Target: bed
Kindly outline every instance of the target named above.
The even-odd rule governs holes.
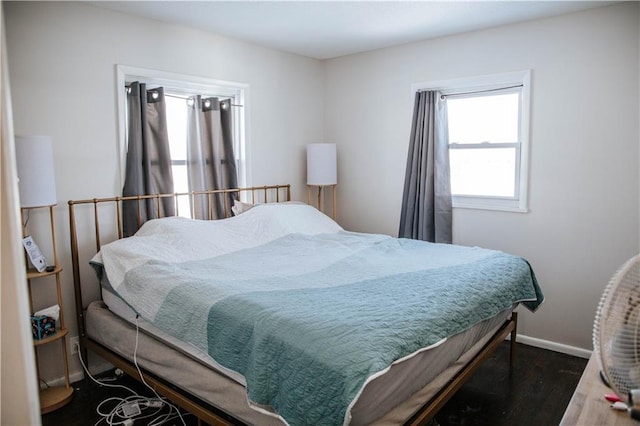
[[[214,222],[176,217],[147,220],[133,237],[121,238],[120,206],[127,198],[69,201],[70,223],[76,303],[83,354],[89,349],[135,377],[132,364],[134,341],[139,341],[136,357],[148,380],[159,391],[209,424],[309,425],[314,424],[421,424],[429,420],[490,352],[509,334],[515,342],[516,320],[514,309],[519,303],[534,311],[544,299],[529,264],[522,258],[475,247],[432,244],[380,235],[348,232],[309,205],[291,202],[289,185],[208,192],[199,196],[235,193],[242,200],[235,215]],[[100,286],[97,300],[83,300],[83,283],[93,272],[85,270],[81,280],[80,253],[83,265],[91,263]],[[100,208],[111,204],[107,210],[117,236],[104,239]],[[92,206],[93,223],[78,221],[76,208]],[[79,241],[79,227],[95,236],[95,251]],[[161,196],[137,197],[137,202],[159,201]],[[209,198],[223,200],[227,212],[229,196]]]

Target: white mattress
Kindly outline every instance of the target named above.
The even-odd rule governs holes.
[[[459,368],[464,364],[455,361],[465,354],[470,357],[472,352],[477,352],[504,322],[513,309],[508,309],[460,334],[451,337],[441,344],[430,349],[422,350],[394,363],[384,373],[369,381],[353,405],[351,424],[395,424],[390,418],[406,419],[423,404],[425,395],[434,394],[445,384],[434,380],[451,366]],[[146,348],[155,347],[145,355],[138,353],[141,366],[179,386],[188,389],[191,393],[249,423],[258,424],[272,423],[282,424],[280,418],[251,409],[247,402],[244,377],[220,365],[207,354],[194,346],[168,335],[140,318],[137,323],[145,335]],[[133,358],[132,346],[126,343],[131,337],[112,333],[114,329],[123,330],[127,328],[120,323],[117,328],[112,323],[118,319],[111,319],[94,306],[94,315],[87,314],[87,331],[90,336],[129,359]],[[133,310],[121,299],[103,286],[103,300],[111,312],[131,324],[135,324],[136,316]],[[233,389],[240,401],[229,402],[228,389]],[[421,395],[414,403],[411,397],[416,393]],[[222,395],[214,390],[219,387],[224,390]],[[135,333],[135,329],[129,326],[129,333]],[[159,350],[163,346],[168,346],[166,351]],[[211,371],[204,375],[202,368]],[[178,363],[174,357],[184,358]],[[150,340],[155,340],[156,344],[151,345]],[[146,349],[140,346],[140,352]],[[187,374],[189,378],[184,384]],[[173,361],[162,362],[168,359]]]

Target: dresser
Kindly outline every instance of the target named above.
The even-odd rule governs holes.
[[[614,410],[610,408],[611,403],[604,399],[604,395],[613,392],[611,389],[604,385],[599,376],[599,368],[598,363],[594,355],[592,355],[585,369],[577,387],[568,405],[560,424],[562,426],[588,426],[593,425],[622,426],[626,425],[633,426],[640,426],[640,422],[634,420],[630,418],[627,412]]]

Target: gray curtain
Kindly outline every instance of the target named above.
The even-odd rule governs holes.
[[[123,196],[159,194],[174,192],[166,119],[166,111],[163,87],[147,90],[145,84],[134,82],[128,87],[127,98],[128,126],[126,167]],[[158,217],[171,216],[175,214],[175,207],[173,199],[165,198],[158,202],[154,200],[124,202],[122,207],[123,213],[123,232],[125,237],[133,235],[145,221]]]
[[[444,243],[452,243],[452,208],[450,182],[447,119],[446,102],[436,91],[423,91],[416,93],[406,172],[399,230],[399,237],[417,239],[433,242]]]
[[[188,107],[187,164],[189,185],[190,191],[202,191],[214,189],[226,189],[237,188],[237,176],[236,163],[233,148],[232,116],[230,99],[221,101],[217,98],[203,98],[199,95],[189,98]],[[192,212],[195,219],[217,219],[229,216],[236,194],[229,194],[225,196],[197,196],[193,198]]]

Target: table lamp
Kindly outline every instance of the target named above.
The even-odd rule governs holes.
[[[30,208],[57,205],[52,143],[51,137],[47,136],[21,136],[16,135],[15,140],[18,181],[21,208]]]
[[[318,209],[322,211],[322,191],[325,186],[331,186],[333,191],[333,217],[335,220],[336,214],[336,198],[337,172],[337,165],[336,144],[330,143],[317,143],[307,145],[307,175],[308,197],[308,202],[310,202],[310,186],[318,186]]]

